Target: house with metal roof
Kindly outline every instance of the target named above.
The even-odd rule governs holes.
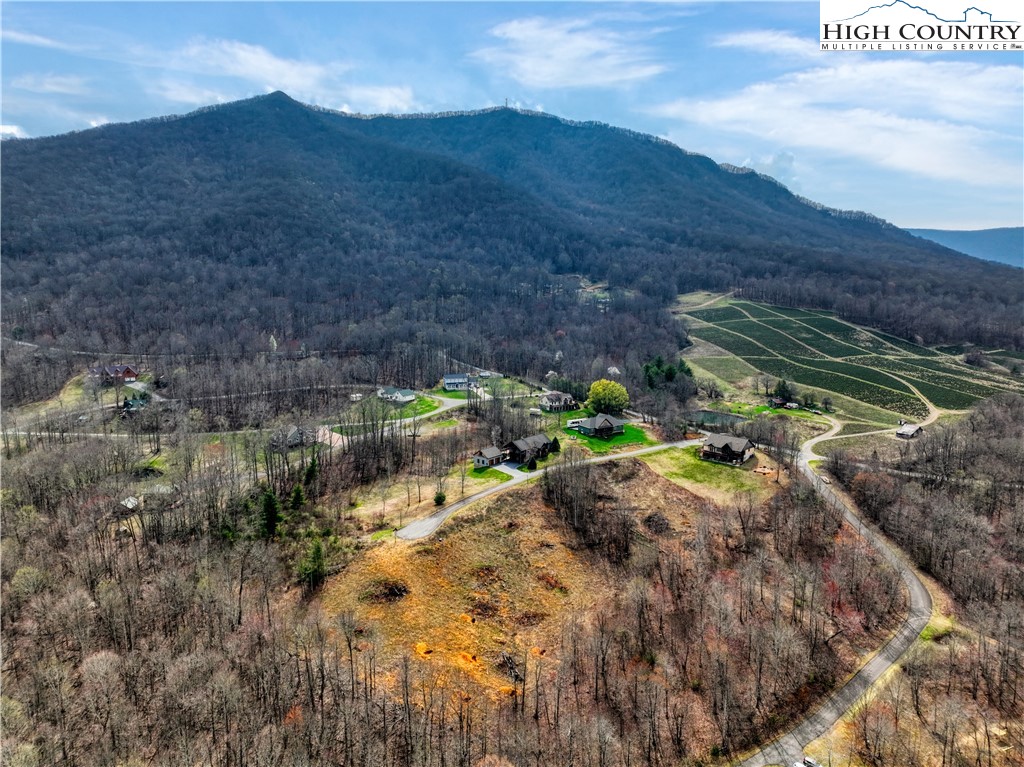
[[[709,434],[701,448],[701,457],[705,459],[736,464],[742,464],[748,459],[755,446],[749,439],[728,434]]]
[[[607,439],[617,434],[623,434],[625,425],[629,422],[610,415],[600,413],[592,417],[580,421],[576,427],[579,432],[584,435]]]

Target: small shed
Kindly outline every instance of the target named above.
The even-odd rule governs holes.
[[[907,423],[899,427],[899,428],[896,432],[896,437],[904,439],[912,439],[923,433],[923,429],[920,425]]]

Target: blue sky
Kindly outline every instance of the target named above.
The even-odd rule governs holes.
[[[818,48],[818,2],[759,2],[591,3],[504,2],[396,3],[99,3],[3,2],[2,7],[2,121],[4,136],[34,137],[169,114],[280,89],[305,103],[363,113],[463,110],[508,103],[579,120],[596,120],[657,135],[720,162],[752,167],[778,178],[795,192],[832,207],[865,210],[905,227],[977,228],[1024,225],[1024,54],[999,52],[943,53],[821,52]]]

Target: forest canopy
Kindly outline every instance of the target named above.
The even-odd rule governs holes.
[[[662,141],[602,125],[569,123],[549,116],[504,109],[430,117],[363,119],[306,107],[279,93],[170,118],[102,128],[51,138],[4,142],[2,187],[3,325],[8,337],[94,352],[243,355],[275,346],[357,353],[423,345],[511,372],[544,374],[574,350],[587,364],[603,355],[619,361],[632,350],[642,362],[686,343],[667,311],[678,292],[738,290],[748,298],[833,309],[848,319],[929,343],[950,340],[1021,348],[1022,285],[1018,270],[963,257],[866,215],[842,213],[810,204],[767,177],[723,167]],[[580,291],[582,280],[608,288],[599,293]]]

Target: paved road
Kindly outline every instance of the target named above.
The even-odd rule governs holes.
[[[841,424],[835,423],[830,431],[803,444],[797,463],[798,467],[825,501],[841,509],[848,523],[866,539],[899,573],[908,590],[910,602],[909,616],[880,650],[843,686],[793,728],[777,737],[737,764],[736,767],[766,767],[770,765],[790,765],[801,760],[805,746],[826,733],[849,711],[866,691],[896,662],[909,650],[926,626],[932,614],[932,601],[927,589],[901,555],[882,535],[863,522],[846,498],[821,479],[811,468],[809,462],[817,457],[813,451],[814,445],[829,438],[839,431]],[[448,506],[428,517],[411,523],[396,533],[396,537],[407,540],[421,539],[432,534],[454,513],[475,502],[517,486],[539,476],[540,472],[528,474],[507,465],[498,466],[512,477],[509,481],[491,487]],[[600,463],[644,455],[674,447],[686,447],[699,444],[701,440],[691,440],[594,457],[587,462]]]
[[[454,513],[477,501],[540,477],[542,472],[525,473],[520,471],[511,463],[504,463],[496,468],[510,475],[511,479],[498,485],[492,486],[443,508],[426,518],[409,523],[395,534],[397,538],[408,540],[421,539],[432,534]],[[701,440],[690,440],[639,448],[634,450],[594,457],[586,462],[591,463],[600,463],[645,455],[675,447],[687,447],[700,444]]]
[[[896,662],[910,649],[926,626],[932,614],[932,600],[924,585],[900,553],[879,533],[862,521],[853,507],[842,494],[826,483],[810,468],[809,461],[817,457],[813,451],[813,445],[828,438],[840,429],[837,423],[830,432],[804,444],[798,459],[798,467],[825,501],[841,509],[848,523],[864,537],[899,573],[908,590],[910,602],[909,614],[898,630],[876,654],[841,688],[834,693],[812,713],[803,719],[792,729],[760,748],[757,752],[737,763],[736,767],[765,767],[769,765],[789,765],[802,759],[804,747],[829,731],[854,705],[863,694]]]

